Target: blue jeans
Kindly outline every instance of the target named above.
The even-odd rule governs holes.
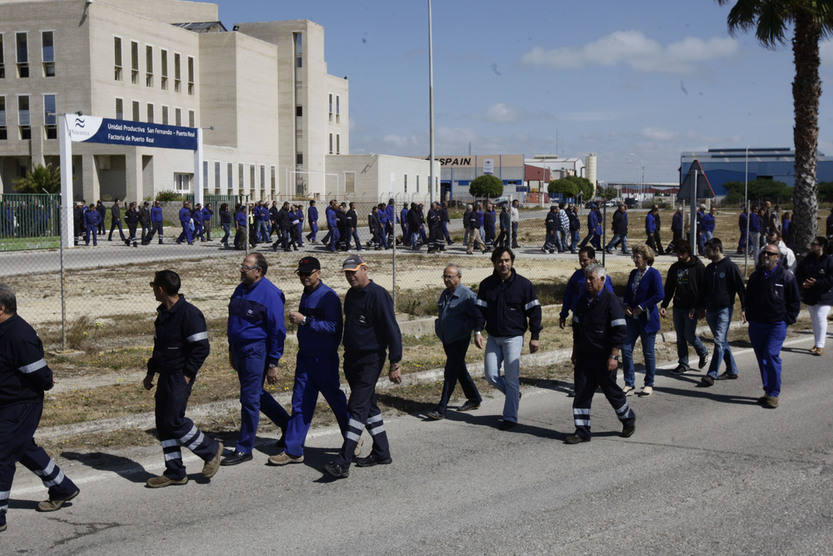
[[[484,370],[486,380],[505,395],[505,401],[503,413],[504,420],[514,422],[518,421],[520,355],[524,340],[524,336],[506,337],[497,337],[489,336],[486,346]],[[500,368],[502,362],[505,374],[500,375]]]
[[[413,232],[415,233],[411,233],[411,249],[413,250],[417,250],[418,248],[419,234],[418,232]]]
[[[226,247],[228,244],[228,240],[230,232],[230,223],[225,223],[221,225],[224,231],[224,235],[222,239],[221,238],[221,243],[223,243]]]
[[[639,338],[642,343],[642,351],[645,362],[645,376],[644,385],[653,387],[656,370],[656,359],[654,350],[656,333],[649,333],[645,332],[644,325],[639,319],[628,318],[626,337],[622,346],[622,359],[624,379],[626,385],[631,387],[635,386],[635,373],[633,359],[633,355],[636,339]]]
[[[708,309],[706,312],[706,319],[714,338],[714,350],[708,372],[708,375],[713,378],[717,378],[720,365],[722,360],[725,360],[727,374],[737,376],[738,372],[738,368],[732,354],[728,339],[729,326],[732,319],[733,311],[733,306],[720,309]]]
[[[571,253],[576,253],[578,244],[581,239],[580,230],[574,230],[570,232],[571,238],[572,238],[570,247]]]
[[[283,430],[286,429],[290,416],[278,402],[263,387],[267,371],[266,346],[264,342],[257,342],[238,348],[230,347],[240,383],[241,421],[240,435],[236,447],[236,451],[244,453],[252,453],[258,427],[259,415],[261,411]]]
[[[762,379],[763,388],[766,395],[774,397],[778,397],[780,393],[781,381],[781,362],[780,353],[786,334],[787,324],[783,321],[772,323],[765,323],[749,321],[749,337],[759,365]]]
[[[691,309],[687,308],[677,308],[676,305],[673,309],[673,316],[674,328],[677,336],[676,341],[678,359],[678,363],[686,368],[689,368],[688,347],[688,343],[693,346],[698,356],[702,356],[708,353],[706,347],[696,334],[697,318],[691,319],[688,316]]]
[[[622,245],[622,254],[628,254],[627,243],[627,234],[615,234],[612,239],[608,244],[605,249],[609,251],[616,247],[620,241]]]

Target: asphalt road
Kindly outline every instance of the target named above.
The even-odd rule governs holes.
[[[163,245],[158,245],[156,237],[149,246],[128,247],[115,235],[113,241],[107,241],[106,236],[99,236],[99,243],[97,247],[81,245],[64,251],[64,269],[83,269],[146,263],[161,261],[197,259],[208,257],[224,256],[241,257],[242,251],[222,249],[219,240],[223,235],[222,230],[212,229],[213,242],[196,242],[191,247],[186,244],[177,245],[175,241],[182,229],[167,227]],[[25,274],[33,272],[58,272],[60,268],[60,254],[58,249],[10,252],[0,252],[0,277]],[[541,219],[546,216],[546,210],[524,210],[520,216],[522,220]],[[305,247],[296,253],[308,252],[324,252],[324,248],[320,243],[313,245],[305,242]],[[450,223],[449,230],[454,231],[462,230],[462,221],[458,218]],[[363,243],[371,238],[366,226],[361,226],[359,234]],[[526,247],[530,254],[541,256],[540,245]],[[448,249],[454,252],[465,253],[465,246],[459,243]],[[255,250],[271,252],[270,245],[263,244]],[[410,250],[401,248],[396,251],[398,255],[410,255]],[[390,251],[373,251],[373,253],[390,253]],[[319,241],[326,233],[319,232]],[[421,253],[426,254],[426,248],[422,248]]]
[[[222,470],[210,483],[150,490],[141,486],[149,473],[161,472],[161,451],[145,449],[124,452],[72,455],[65,470],[78,481],[83,491],[71,506],[51,514],[37,514],[32,508],[45,492],[31,473],[21,468],[11,496],[8,531],[0,534],[3,553],[144,554],[241,553],[470,554],[612,553],[829,554],[833,536],[833,417],[829,408],[833,382],[829,357],[816,358],[806,353],[811,341],[803,336],[784,352],[785,376],[780,408],[768,411],[754,404],[761,391],[757,368],[749,350],[739,356],[741,380],[721,381],[708,390],[695,387],[699,375],[659,375],[654,396],[632,400],[638,417],[636,434],[630,439],[619,438],[620,425],[601,394],[597,394],[593,411],[593,442],[569,447],[560,440],[572,431],[570,401],[559,383],[525,388],[520,411],[521,426],[509,433],[494,428],[503,403],[497,398],[487,400],[479,410],[433,423],[410,415],[387,420],[394,465],[352,470],[349,479],[332,482],[322,478],[322,467],[340,441],[335,429],[319,431],[309,440],[305,464],[278,468],[265,466],[266,454],[257,451],[254,461]],[[197,474],[202,463],[190,459],[190,471]]]

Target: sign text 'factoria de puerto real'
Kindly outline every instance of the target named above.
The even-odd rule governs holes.
[[[67,127],[72,142],[81,142],[113,144],[159,148],[167,148],[191,150],[196,150],[198,146],[197,128],[193,128],[106,118],[90,116],[66,114]]]

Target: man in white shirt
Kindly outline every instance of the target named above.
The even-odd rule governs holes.
[[[519,248],[517,240],[517,235],[519,224],[519,200],[513,200],[511,206],[510,211],[511,231],[511,235],[512,249]]]

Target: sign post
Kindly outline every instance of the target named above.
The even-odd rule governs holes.
[[[195,128],[113,119],[75,114],[66,114],[58,119],[62,207],[62,244],[66,247],[73,247],[73,228],[72,143],[77,142],[126,145],[128,146],[190,150],[194,151],[194,194],[195,202],[202,203],[202,135],[200,129]]]

